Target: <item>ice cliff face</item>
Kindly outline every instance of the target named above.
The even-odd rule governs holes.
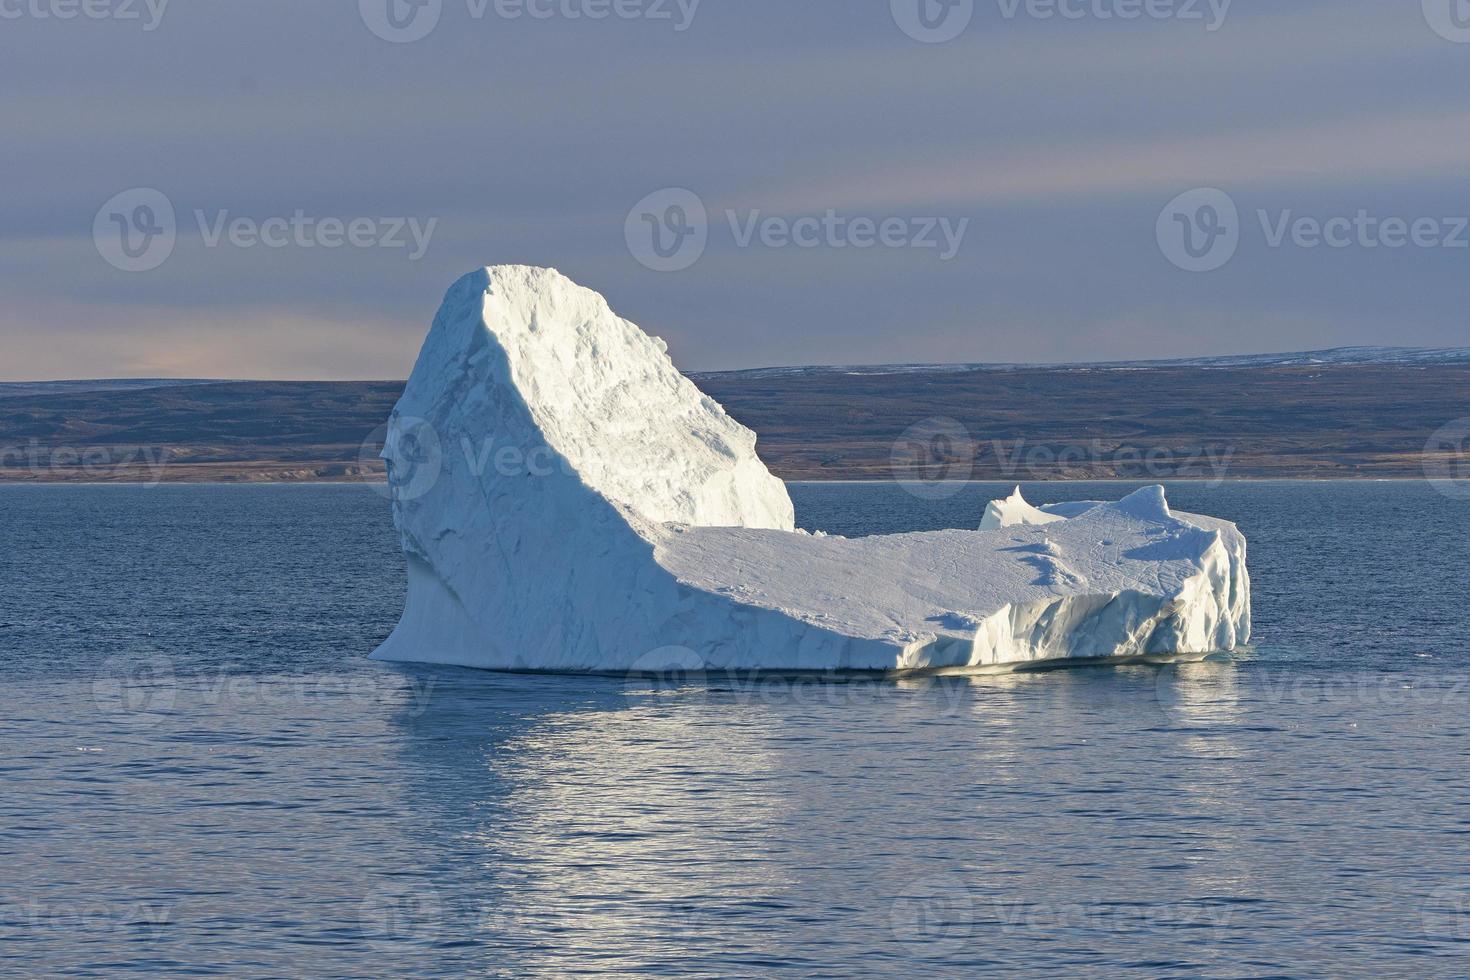
[[[542,469],[554,458],[559,468],[576,475],[585,488],[632,517],[651,522],[794,529],[794,509],[783,483],[770,474],[755,454],[756,437],[678,372],[666,354],[666,345],[613,313],[602,296],[549,269],[507,265],[469,274],[451,289],[427,339],[397,412],[448,424],[451,431],[479,442],[515,440],[536,451]]]
[[[1172,538],[1182,556],[1191,556],[1198,569],[1178,587],[1174,612],[1155,625],[1146,653],[1195,653],[1232,649],[1249,641],[1251,622],[1250,586],[1246,539],[1232,522],[1170,510],[1161,487],[1146,488],[1115,504],[1093,501],[1069,502],[1036,508],[1025,501],[1019,486],[1010,498],[988,504],[981,530],[1034,525],[1052,525],[1090,515],[1121,514],[1175,528]],[[1139,551],[1120,560],[1151,560],[1160,557],[1161,551]],[[1189,527],[1205,533],[1203,538],[1181,530]],[[1045,537],[1056,537],[1063,530],[1053,526]]]
[[[1243,541],[1231,524],[1171,514],[1157,487],[1115,504],[1077,505],[1067,514],[1014,505],[996,508],[995,529],[852,539],[798,533],[787,491],[755,455],[755,437],[678,373],[660,342],[613,314],[603,298],[551,270],[507,266],[473,272],[451,287],[393,417],[385,455],[395,488],[394,516],[409,566],[409,595],[402,621],[375,657],[500,669],[622,672],[691,669],[893,670],[1017,663],[1064,657],[1112,657],[1231,649],[1249,638],[1249,596]]]

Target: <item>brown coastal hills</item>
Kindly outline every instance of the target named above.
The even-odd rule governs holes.
[[[1465,441],[1470,434],[1470,350],[1355,348],[1299,354],[1120,364],[1045,366],[965,365],[787,368],[692,375],[699,385],[760,436],[760,454],[780,477],[793,480],[950,479],[1401,478],[1466,464],[1459,472],[1470,477]],[[402,382],[128,380],[0,384],[0,481],[165,482],[351,481],[381,478],[376,452]],[[484,457],[488,447],[446,447]]]

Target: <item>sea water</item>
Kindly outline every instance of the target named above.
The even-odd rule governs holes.
[[[1256,628],[1255,648],[1206,663],[913,680],[664,682],[395,667],[366,660],[399,616],[405,581],[385,498],[370,486],[0,488],[0,974],[385,975],[986,975],[1467,975],[1470,962],[1470,503],[1423,483],[1268,483],[1169,486],[1174,507],[1236,520],[1249,538]],[[913,495],[892,484],[793,485],[801,525],[847,535],[977,525],[985,501],[1011,487],[985,484]],[[1032,501],[1122,497],[1134,484],[1028,484]]]

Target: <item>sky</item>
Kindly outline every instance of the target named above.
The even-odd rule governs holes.
[[[679,366],[697,371],[798,364],[1081,361],[1264,352],[1365,344],[1470,346],[1470,106],[1470,3],[1459,0],[451,0],[0,0],[0,380],[124,377],[403,379],[445,290],[460,274],[490,263],[550,265],[607,296],[616,311],[667,340]]]

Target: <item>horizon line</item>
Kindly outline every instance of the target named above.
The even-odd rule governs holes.
[[[1249,366],[1249,362],[1275,358],[1313,359],[1319,356],[1364,354],[1397,355],[1430,360],[1447,355],[1470,362],[1470,347],[1428,347],[1373,345],[1349,345],[1321,349],[1210,355],[1178,358],[1132,359],[1108,361],[1007,362],[907,362],[844,364],[797,364],[709,370],[680,370],[689,377],[708,377],[758,374],[774,372],[841,372],[864,373],[901,372],[953,372],[991,370],[1038,370],[1078,368],[1196,366]],[[237,377],[215,378],[139,375],[131,376],[59,378],[0,380],[0,386],[31,386],[81,384],[132,384],[148,382],[178,385],[236,383],[403,383],[407,378],[371,378],[331,379],[304,377]],[[1377,362],[1341,359],[1334,361],[1317,361],[1319,366],[1348,366],[1372,364]],[[1400,364],[1411,365],[1417,361],[1411,360]],[[1311,366],[1309,360],[1300,366]]]

